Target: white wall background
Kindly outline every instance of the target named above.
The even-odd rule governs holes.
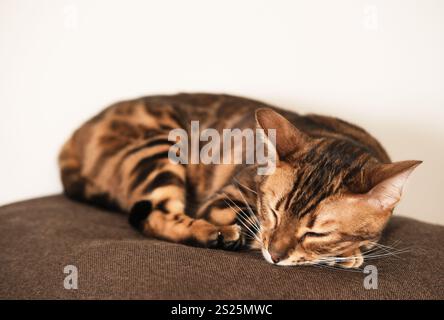
[[[394,160],[419,159],[426,161],[411,177],[397,213],[432,222],[444,223],[444,214],[441,203],[444,198],[444,123],[444,0],[327,1],[190,0],[182,1],[38,0],[1,0],[0,8],[0,204],[61,191],[56,162],[59,147],[75,128],[102,108],[115,100],[149,94],[183,91],[223,92],[248,96],[302,112],[314,112],[335,115],[364,126],[383,142]]]

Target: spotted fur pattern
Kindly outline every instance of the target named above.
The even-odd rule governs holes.
[[[235,96],[206,94],[180,94],[169,96],[151,96],[120,102],[109,107],[80,127],[64,145],[59,157],[61,176],[65,192],[69,197],[128,213],[130,224],[147,235],[174,242],[213,248],[236,249],[243,247],[262,249],[265,258],[270,262],[285,265],[303,264],[322,260],[330,264],[339,262],[346,267],[355,267],[361,264],[360,248],[377,240],[399,197],[393,185],[400,182],[418,163],[413,161],[391,164],[388,156],[379,143],[363,129],[336,118],[314,115],[301,115],[264,104],[260,102]],[[269,176],[257,176],[254,165],[233,165],[175,164],[168,160],[168,151],[175,142],[167,140],[171,129],[182,128],[190,132],[190,123],[194,120],[200,121],[200,129],[213,128],[220,132],[227,128],[250,128],[277,129],[276,149],[279,157],[275,173]],[[341,261],[340,257],[356,257]],[[391,203],[386,197],[394,197]]]

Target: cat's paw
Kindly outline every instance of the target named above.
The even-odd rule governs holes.
[[[358,249],[356,250],[348,253],[341,256],[342,259],[338,259],[338,261],[336,261],[336,265],[341,267],[344,268],[358,268],[363,264],[364,260],[360,250]]]
[[[217,247],[227,250],[237,250],[241,248],[244,244],[244,238],[242,234],[242,230],[240,226],[236,224],[227,226],[223,226],[219,228],[218,242]]]
[[[235,224],[226,226],[216,226],[204,220],[195,220],[191,227],[192,238],[197,242],[196,245],[211,248],[218,248],[228,250],[236,250],[240,248],[244,243],[244,239],[241,232],[241,227]]]

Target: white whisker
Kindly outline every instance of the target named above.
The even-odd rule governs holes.
[[[320,263],[315,262],[312,264],[308,264],[315,267],[318,267],[332,270],[339,271],[353,272],[358,273],[362,273],[361,269],[358,268],[352,269],[347,268],[339,267],[332,265],[328,265]]]
[[[239,211],[235,211],[239,214],[241,214],[244,219],[245,222],[250,224],[250,228],[251,227],[258,232],[260,232],[260,231],[256,225],[252,222],[248,220],[251,218],[232,200],[225,194],[230,202],[237,207]],[[230,207],[232,208],[231,205]]]
[[[260,226],[260,222],[255,213],[250,206],[244,195],[242,191],[238,188],[239,191],[242,197],[244,202],[247,207],[250,214],[249,218],[250,217],[252,218],[256,221],[255,222],[254,226],[258,232],[260,232],[259,228]]]
[[[251,234],[258,242],[262,243],[261,239],[256,235],[256,233],[251,230],[246,223],[241,219],[246,219],[242,217],[243,218],[238,220],[242,223],[242,224]],[[230,208],[237,212],[227,201],[225,198],[224,200]],[[232,201],[232,200],[228,198],[228,200]],[[237,206],[234,202],[233,203]],[[238,208],[240,209],[239,206]]]
[[[255,194],[256,194],[258,193],[254,190],[241,183],[240,182],[237,178],[234,178],[234,179],[237,183],[238,184],[248,190],[254,193]]]

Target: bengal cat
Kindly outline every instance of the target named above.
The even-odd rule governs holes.
[[[235,96],[210,94],[177,94],[145,97],[117,103],[109,107],[81,126],[64,145],[59,157],[62,181],[66,195],[72,198],[116,209],[128,213],[130,224],[146,235],[173,242],[205,247],[234,250],[242,248],[259,249],[267,261],[279,265],[328,264],[357,269],[363,262],[362,251],[375,245],[401,196],[403,186],[407,178],[420,161],[406,161],[391,163],[389,156],[377,140],[361,128],[336,118],[317,115],[302,115],[267,105],[261,102]],[[182,128],[189,131],[191,120],[199,121],[201,128],[213,128],[220,132],[225,128],[262,128],[268,135],[269,129],[276,129],[275,149],[277,153],[276,169],[272,175],[257,175],[255,165],[237,164],[187,164],[173,163],[168,157],[168,151],[175,141],[167,140],[171,129]]]

